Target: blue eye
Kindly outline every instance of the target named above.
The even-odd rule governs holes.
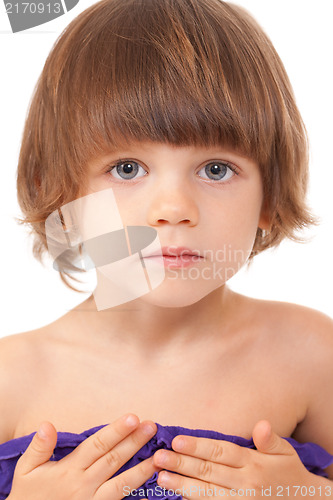
[[[204,174],[203,178],[207,178],[211,180],[224,181],[231,179],[236,172],[235,169],[228,163],[215,161],[217,162],[211,162],[206,165],[198,173],[204,171],[205,176]]]
[[[125,179],[132,179],[144,176],[146,172],[138,163],[134,161],[127,160],[119,162],[115,165],[110,167],[108,171],[113,177],[124,180]],[[141,174],[137,175],[141,168],[142,171]]]

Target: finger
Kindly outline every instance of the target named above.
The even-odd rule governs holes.
[[[88,468],[85,473],[89,479],[95,483],[97,487],[106,481],[114,474],[129,460],[134,456],[136,452],[144,446],[153,436],[157,431],[157,427],[155,423],[150,421],[146,421],[141,423],[138,428],[125,439],[119,443],[102,457]]]
[[[131,433],[139,424],[139,420],[137,416],[130,414],[121,417],[111,424],[104,427],[86,439],[68,456],[62,459],[63,462],[77,460],[81,469],[85,470],[100,458],[106,454]]]
[[[38,431],[34,436],[26,451],[18,461],[17,465],[17,469],[20,473],[25,474],[29,473],[37,467],[47,462],[52,456],[57,440],[57,432],[54,426],[49,422],[42,422]]]
[[[154,463],[161,468],[169,470],[190,478],[199,479],[208,483],[212,483],[229,488],[233,487],[237,484],[241,484],[243,481],[243,476],[242,471],[245,469],[234,468],[206,460],[184,455],[167,450],[158,450],[154,455]]]
[[[203,497],[216,497],[221,498],[230,496],[230,489],[225,487],[195,479],[164,471],[161,471],[158,475],[157,483],[162,488],[172,490],[177,494],[188,500],[202,500]]]
[[[292,455],[296,454],[296,452],[292,445],[273,431],[269,421],[265,420],[257,422],[254,428],[253,433],[253,440],[257,450],[263,453],[277,455]]]
[[[152,477],[154,473],[160,470],[154,465],[152,456],[129,469],[102,484],[97,490],[95,496],[96,500],[109,500],[112,498],[121,498],[129,496],[133,490],[138,490],[146,481]],[[142,499],[142,495],[137,495],[135,491],[133,496],[137,496]]]
[[[238,468],[243,467],[248,463],[249,455],[252,450],[227,441],[189,436],[185,436],[176,436],[172,442],[172,448],[176,451],[186,455],[197,457],[205,460]]]

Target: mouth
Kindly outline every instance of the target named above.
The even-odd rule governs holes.
[[[198,251],[185,247],[167,246],[163,246],[160,250],[153,253],[148,256],[148,258],[154,258],[159,259],[163,262],[166,267],[187,267],[203,260],[203,258]]]
[[[200,254],[197,250],[193,250],[187,247],[165,246],[160,249],[160,250],[153,253],[149,255],[149,257],[160,256],[171,258],[172,257],[176,258],[181,257],[196,257],[201,258]]]

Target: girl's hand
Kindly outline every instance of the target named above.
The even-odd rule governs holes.
[[[312,474],[305,468],[292,445],[273,432],[268,421],[261,421],[256,424],[253,433],[253,439],[257,450],[245,448],[230,442],[189,436],[178,436],[173,439],[172,444],[173,451],[169,450],[158,450],[154,456],[154,465],[172,472],[160,471],[158,478],[158,483],[162,488],[175,490],[186,499],[194,500],[209,496],[217,498],[230,497],[237,499],[247,496],[261,496],[277,497],[279,492],[286,496],[289,487],[293,497],[295,492],[292,486],[314,486],[318,478]]]
[[[159,469],[153,463],[152,457],[111,479],[108,479],[119,470],[157,431],[155,423],[148,421],[140,423],[138,418],[134,415],[126,415],[92,435],[84,441],[68,455],[59,461],[50,461],[57,439],[57,434],[53,425],[45,421],[33,439],[26,451],[18,461],[14,475],[12,489],[8,499],[13,500],[116,500],[123,498],[128,490],[137,489]]]

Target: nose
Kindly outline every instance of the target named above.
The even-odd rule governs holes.
[[[198,222],[199,218],[199,212],[198,205],[194,198],[193,193],[190,193],[187,189],[173,187],[173,189],[158,189],[154,190],[154,196],[149,205],[147,217],[149,225],[154,226],[168,223],[174,225],[181,223],[191,226],[195,226]]]

